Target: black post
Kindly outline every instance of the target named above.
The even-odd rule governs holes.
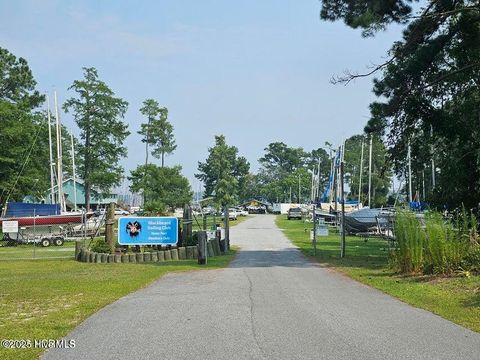
[[[341,161],[340,166],[340,177],[341,185],[340,183],[341,191],[341,202],[342,200],[341,207],[342,211],[341,218],[341,258],[345,257],[345,208],[344,187],[344,165],[343,161]]]
[[[225,205],[224,211],[224,215],[225,239],[225,253],[228,253],[230,247],[229,244],[229,212],[228,205]]]
[[[206,231],[199,231],[197,232],[198,240],[197,248],[198,252],[198,264],[207,264],[207,236]]]

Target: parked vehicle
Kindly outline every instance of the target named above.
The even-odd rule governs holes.
[[[236,207],[237,215],[240,216],[247,216],[249,214],[248,211],[243,208],[239,207],[237,209]]]
[[[238,217],[237,210],[233,208],[229,208],[231,209],[228,209],[229,220],[237,220],[237,215]],[[221,218],[224,219],[224,213],[222,212]]]
[[[120,208],[116,208],[114,211],[114,215],[130,215],[130,212]],[[107,210],[108,209],[103,208],[99,208],[101,209],[98,209],[94,212],[95,216],[102,216],[106,214]]]
[[[263,206],[248,206],[247,209],[249,214],[266,214],[266,207],[262,205]]]
[[[115,215],[127,215],[131,214],[129,212],[125,210],[120,208],[116,208],[114,212]]]
[[[302,219],[302,209],[298,207],[296,208],[290,208],[288,211],[287,218],[288,220],[295,219]]]

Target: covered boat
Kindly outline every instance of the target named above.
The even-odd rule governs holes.
[[[387,211],[382,209],[376,209],[364,208],[359,210],[348,213],[345,213],[345,229],[347,233],[354,234],[361,233],[365,233],[378,230],[378,227],[386,227],[387,217],[384,216]]]

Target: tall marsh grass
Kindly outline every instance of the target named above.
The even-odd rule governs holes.
[[[445,221],[441,215],[437,213],[431,213],[426,216],[426,249],[427,254],[424,266],[424,273],[450,273],[460,268],[461,264],[467,253],[468,247],[468,229],[461,227],[454,226],[451,222]]]
[[[416,217],[414,213],[403,210],[397,210],[395,217],[395,235],[398,247],[392,254],[392,264],[400,273],[416,273],[421,271],[423,267],[424,248],[425,238],[425,234],[418,219]]]
[[[462,216],[453,221],[445,220],[440,213],[429,213],[422,218],[409,211],[397,209],[395,217],[395,235],[398,246],[392,253],[391,264],[395,269],[401,273],[448,274],[461,269],[465,259],[469,258],[469,251],[473,248],[472,239],[477,236],[476,219],[472,216]]]

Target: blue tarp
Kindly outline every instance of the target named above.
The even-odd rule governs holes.
[[[60,208],[60,204],[49,204],[27,203],[23,203],[11,202],[7,204],[6,217],[15,217],[36,216],[40,216],[57,215],[61,214]]]
[[[414,211],[423,211],[427,209],[428,208],[428,204],[424,202],[414,201],[413,201],[409,203],[410,209]]]

